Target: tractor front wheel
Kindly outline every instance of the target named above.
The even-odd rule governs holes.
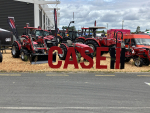
[[[28,51],[24,49],[21,49],[21,59],[24,61],[28,61]]]
[[[143,63],[142,59],[138,58],[134,59],[134,65],[138,67],[142,67]]]
[[[62,54],[58,54],[58,55],[61,60],[65,60],[66,58],[67,53],[67,49],[66,46],[61,44],[60,47],[62,51]]]
[[[18,58],[20,54],[20,52],[18,44],[15,42],[12,44],[12,50],[11,51],[12,55],[14,58]]]

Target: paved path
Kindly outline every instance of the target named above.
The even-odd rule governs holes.
[[[150,109],[150,73],[0,73],[0,113],[149,113]]]

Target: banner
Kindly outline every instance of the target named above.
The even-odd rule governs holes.
[[[57,15],[56,8],[54,8],[54,17],[55,29],[55,36],[57,36]]]
[[[18,34],[15,23],[14,17],[8,17],[8,24],[9,24],[12,31],[14,35],[18,38]]]

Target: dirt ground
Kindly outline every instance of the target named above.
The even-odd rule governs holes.
[[[47,72],[55,71],[56,72],[63,71],[67,72],[67,71],[71,72],[70,71],[80,72],[78,71],[82,72],[86,71],[87,72],[149,72],[150,70],[150,66],[146,66],[138,67],[134,66],[133,61],[134,60],[129,61],[131,62],[125,63],[125,69],[110,69],[110,58],[109,54],[104,54],[103,56],[107,57],[106,58],[106,60],[101,62],[101,65],[107,65],[107,69],[96,69],[96,65],[95,58],[94,59],[94,64],[93,68],[89,69],[82,69],[80,65],[81,64],[78,64],[79,68],[80,69],[76,69],[75,70],[74,65],[68,65],[68,67],[67,69],[63,69],[64,60],[61,67],[62,68],[57,69],[53,69],[49,67],[48,63],[44,64],[30,64],[30,62],[29,61],[25,62],[20,59],[22,58],[13,58],[11,54],[11,51],[9,50],[7,50],[6,53],[4,51],[3,56],[3,61],[4,62],[0,63],[0,71],[3,72],[44,72],[42,71]],[[57,62],[59,60],[58,56],[57,58]],[[85,62],[85,64],[88,64],[88,62]],[[54,63],[55,64],[58,62]],[[81,61],[82,63],[82,60]]]

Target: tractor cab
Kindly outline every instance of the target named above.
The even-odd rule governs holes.
[[[83,35],[80,35],[86,38],[90,38],[103,37],[105,36],[104,33],[96,33],[96,30],[99,29],[107,29],[105,27],[101,27],[93,26],[95,27],[84,28],[80,28],[82,29],[82,33],[81,34]],[[87,29],[88,31],[90,33],[87,33]]]
[[[72,31],[74,30],[70,31],[69,30],[69,34],[68,32],[70,40],[74,42],[75,42],[75,41],[78,36],[78,32],[76,31]]]
[[[96,38],[97,37],[96,32],[97,29],[107,29],[104,27],[99,27],[95,26],[93,27],[89,27],[89,35],[91,31],[93,34],[92,33],[92,38]]]
[[[43,29],[42,31],[41,27],[36,28],[32,27],[29,27],[29,25],[27,22],[26,27],[24,27],[25,31],[23,34],[23,35],[27,35],[26,36],[30,34],[31,34],[32,40],[35,41],[40,39],[40,41],[43,37]]]

